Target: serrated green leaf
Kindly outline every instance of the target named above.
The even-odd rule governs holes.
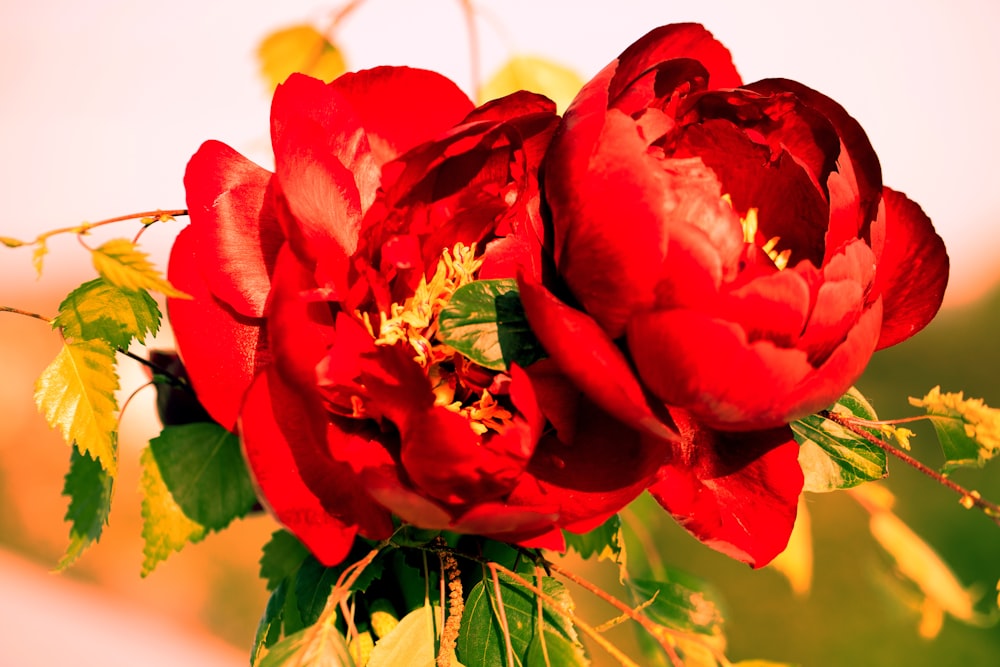
[[[822,492],[853,487],[864,482],[883,478],[888,474],[886,454],[884,450],[838,424],[817,415],[811,415],[790,424],[795,438],[800,444],[799,462],[805,475],[804,491]],[[858,417],[870,421],[877,420],[874,410],[857,389],[852,387],[832,409],[836,413]]]
[[[395,667],[399,665],[406,665],[412,667],[435,667],[436,662],[435,649],[435,628],[441,628],[442,618],[440,607],[426,605],[412,611],[402,618],[394,630],[377,642],[369,658],[367,667]],[[453,659],[451,664],[455,667],[463,667]]]
[[[145,447],[140,457],[141,472],[140,487],[143,496],[141,507],[143,522],[142,536],[144,540],[143,552],[144,556],[141,572],[143,578],[151,573],[159,563],[166,559],[171,553],[179,551],[189,543],[198,543],[209,533],[206,527],[188,518],[175,501],[163,480],[156,460],[150,447]]]
[[[509,370],[511,363],[526,366],[547,356],[528,324],[514,279],[476,280],[457,289],[438,317],[438,336],[441,341],[480,365],[498,371]]]
[[[136,290],[125,289],[110,284],[102,278],[97,278],[81,285],[70,293],[59,306],[59,313],[53,322],[53,326],[61,328],[64,338],[77,341],[90,340],[103,340],[113,348],[127,349],[133,338],[143,344],[147,337],[155,335],[160,326],[161,314],[156,303],[144,289]]]
[[[222,530],[233,520],[247,514],[258,501],[241,451],[238,437],[215,423],[194,423],[165,427],[159,436],[149,443],[164,481],[172,496],[187,517],[211,530]]]
[[[143,289],[159,292],[174,298],[191,298],[190,296],[174,288],[149,262],[146,254],[138,250],[132,242],[126,239],[112,239],[92,251],[92,258],[95,269],[110,284],[127,289],[138,290]]]
[[[267,580],[267,590],[274,591],[281,581],[291,577],[302,565],[309,555],[309,551],[296,537],[286,530],[274,531],[268,543],[264,545],[260,561],[260,577]]]
[[[492,580],[487,579],[475,584],[467,598],[458,641],[458,657],[466,667],[489,667],[506,664],[506,645],[497,610],[499,609]],[[504,608],[515,658],[523,665],[539,627],[537,615],[538,607],[534,593],[502,573],[499,577],[500,595]],[[575,629],[567,617],[545,604],[542,619],[543,630],[558,635],[571,643],[580,643]],[[568,610],[573,610],[573,603],[566,588],[553,578],[545,577],[542,581],[542,590]]]
[[[985,405],[982,399],[966,399],[962,393],[941,392],[938,386],[921,399],[909,398],[911,405],[924,408],[933,426],[945,458],[942,469],[946,474],[960,467],[981,467],[1000,452],[1000,410]]]
[[[64,344],[54,361],[46,368],[36,382],[34,397],[36,405],[52,428],[58,429],[68,444],[75,442],[77,448],[98,461],[112,478],[117,475],[117,454],[115,434],[117,430],[117,402],[114,394],[119,386],[115,365],[115,352],[103,341],[85,341]]]
[[[707,583],[685,572],[667,567],[665,580],[639,579],[630,579],[625,582],[637,605],[643,605],[642,612],[654,622],[673,629],[715,637],[723,636],[723,617],[715,594]]]
[[[370,545],[356,541],[350,553],[341,564],[333,567],[326,567],[310,554],[304,561],[296,572],[293,586],[299,615],[306,626],[316,622],[336,582],[349,564],[355,562],[371,549]],[[351,591],[364,591],[371,582],[381,577],[384,566],[383,558],[376,558],[361,574],[351,587]]]
[[[108,523],[114,487],[114,478],[92,457],[74,448],[71,455],[70,469],[65,477],[62,495],[71,498],[65,519],[71,523],[70,534],[70,542],[64,555],[57,564],[57,570],[63,570],[73,564],[90,544],[99,541],[104,527]]]
[[[258,624],[255,634],[251,664],[255,664],[266,649],[272,646],[280,639],[281,635],[286,599],[290,581],[286,579],[279,582],[270,595]]]
[[[567,547],[573,549],[584,559],[588,559],[595,555],[601,560],[610,560],[617,561],[621,553],[623,546],[620,517],[616,514],[611,517],[602,525],[584,534],[577,534],[567,531],[563,532]]]

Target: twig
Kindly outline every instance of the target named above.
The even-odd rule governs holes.
[[[94,222],[85,222],[78,225],[51,230],[38,235],[34,241],[24,244],[28,245],[36,245],[43,242],[52,236],[64,233],[85,234],[94,228],[105,225],[134,219],[151,218],[161,219],[167,217],[186,216],[189,212],[185,209],[175,209],[173,210],[154,210],[118,216]]]
[[[864,425],[868,423],[826,410],[817,413],[822,417],[840,425],[863,438],[870,443],[877,446],[917,470],[960,495],[964,506],[976,506],[983,510],[986,515],[1000,526],[1000,506],[981,497],[978,492],[972,491],[956,483],[944,475],[927,466],[900,449],[893,446],[886,441],[872,434]]]
[[[53,321],[49,318],[40,314],[27,311],[7,306],[0,306],[0,312],[8,312],[25,316],[37,319],[49,323]]]

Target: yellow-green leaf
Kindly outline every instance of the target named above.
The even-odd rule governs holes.
[[[795,523],[785,550],[772,560],[769,566],[783,574],[788,581],[794,594],[798,596],[806,596],[810,591],[814,564],[810,514],[805,499],[805,494],[801,494],[799,500]]]
[[[64,555],[57,564],[57,570],[63,570],[73,564],[91,544],[99,540],[104,527],[108,523],[114,487],[114,479],[101,465],[98,461],[74,448],[72,452],[70,469],[64,479],[63,495],[69,497],[70,501],[65,518],[70,524],[70,542]]]
[[[583,81],[577,73],[564,66],[539,57],[531,56],[516,56],[509,60],[482,88],[479,95],[480,103],[499,98],[517,91],[526,90],[545,95],[555,102],[560,113],[565,109],[583,86]]]
[[[78,449],[100,462],[102,467],[113,477],[117,472],[117,456],[115,436],[117,429],[117,403],[114,393],[118,388],[114,351],[104,341],[85,341],[64,344],[56,358],[43,372],[35,384],[35,403],[51,427],[58,429],[68,444],[75,442]]]
[[[157,304],[144,289],[137,290],[125,289],[110,284],[101,277],[83,284],[68,295],[60,305],[58,314],[52,325],[61,329],[64,338],[78,341],[99,339],[105,341],[113,348],[127,349],[134,337],[139,343],[144,343],[148,335],[154,335],[159,328],[161,315]]]
[[[96,270],[108,283],[127,289],[137,290],[144,289],[160,292],[170,297],[179,298],[191,298],[190,296],[174,288],[149,262],[146,254],[138,250],[132,242],[126,239],[113,239],[103,244],[92,252],[92,258]]]
[[[329,82],[346,72],[346,63],[339,49],[311,25],[297,25],[273,32],[264,39],[257,50],[262,74],[272,90],[294,72],[298,72]]]
[[[1000,453],[1000,410],[988,406],[980,399],[964,399],[963,392],[953,393],[940,392],[940,387],[935,387],[921,399],[909,398],[911,405],[924,408],[933,425],[946,459],[944,469],[946,473],[962,466],[983,466],[985,462]]]
[[[33,252],[32,257],[32,263],[39,277],[42,275],[43,265],[43,260],[48,251],[47,245],[45,241],[41,239]]]
[[[203,539],[208,531],[205,527],[193,521],[187,517],[173,498],[163,479],[150,447],[146,447],[141,454],[140,461],[142,469],[140,485],[143,496],[141,507],[143,522],[142,536],[144,540],[142,576],[146,576],[151,573],[158,563],[164,560],[172,553],[181,550],[187,543],[195,543]]]
[[[10,248],[14,248],[22,246],[26,244],[25,242],[11,237],[0,236],[0,243]]]

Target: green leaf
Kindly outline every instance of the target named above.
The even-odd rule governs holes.
[[[174,288],[149,262],[146,254],[138,250],[132,242],[126,239],[112,239],[91,252],[95,269],[110,284],[127,289],[136,290],[144,289],[159,292],[169,297],[190,299],[190,296]]]
[[[526,366],[547,356],[527,322],[514,279],[475,280],[457,289],[446,306],[441,310],[438,320],[438,336],[440,340],[478,364],[490,369],[500,371],[509,370],[511,363]]]
[[[395,629],[377,642],[369,658],[367,667],[395,667],[401,665],[416,667],[434,667],[436,663],[435,629],[441,627],[442,619],[440,607],[432,608],[429,604],[412,611],[401,619]],[[455,667],[462,667],[453,660],[451,664]]]
[[[59,313],[53,322],[53,326],[61,328],[64,338],[78,341],[89,340],[103,340],[113,348],[127,349],[133,338],[143,344],[147,337],[155,335],[159,328],[161,315],[155,300],[144,290],[128,290],[110,284],[101,277],[83,284],[69,294],[59,307]]]
[[[260,577],[267,580],[267,590],[272,591],[284,580],[294,575],[309,556],[309,551],[296,537],[286,530],[282,529],[273,533],[269,542],[264,545],[260,561]]]
[[[67,443],[75,443],[77,448],[98,461],[112,478],[117,475],[116,420],[117,402],[114,394],[119,386],[115,365],[115,352],[103,341],[84,341],[64,344],[56,358],[43,372],[36,382],[34,397],[37,406],[50,426],[59,430]]]
[[[458,657],[466,667],[490,667],[506,664],[506,648],[493,581],[486,579],[476,584],[468,595],[458,641]],[[510,633],[510,640],[516,660],[524,664],[539,627],[537,615],[538,604],[534,593],[502,573],[499,577],[500,593]],[[559,635],[572,644],[580,644],[575,628],[567,617],[545,604],[542,619],[543,629],[549,633]],[[545,577],[542,581],[542,590],[568,610],[572,610],[574,604],[564,586],[553,578]]]
[[[48,252],[47,244],[44,239],[36,241],[37,245],[32,254],[32,263],[36,271],[38,277],[41,277],[43,269],[43,264],[44,258]]]
[[[536,634],[528,648],[526,665],[534,665],[558,667],[587,667],[590,663],[584,647],[580,644],[568,640],[560,634],[546,631],[541,634]]]
[[[804,491],[822,492],[853,487],[865,482],[884,478],[887,474],[886,454],[884,450],[838,424],[817,415],[811,415],[790,424],[795,438],[800,444],[799,462],[805,476]],[[872,421],[877,420],[874,410],[857,389],[852,387],[832,408],[833,412]]]
[[[289,580],[282,580],[276,586],[269,597],[255,633],[251,664],[255,664],[265,649],[274,645],[281,637],[287,593],[289,586]]]
[[[623,546],[623,542],[621,534],[621,522],[617,514],[611,517],[602,525],[584,534],[576,534],[564,530],[564,536],[567,547],[573,549],[585,560],[597,555],[599,560],[611,560],[618,562]]]
[[[57,565],[57,570],[63,570],[73,564],[88,546],[100,539],[104,526],[108,523],[114,486],[114,478],[92,457],[74,448],[71,455],[70,469],[64,479],[63,495],[70,498],[70,503],[64,519],[71,522],[70,535],[70,543],[65,554]]]
[[[233,520],[247,514],[258,501],[241,451],[238,437],[215,423],[194,423],[165,427],[159,436],[149,443],[165,483],[172,496],[187,517],[210,530],[222,530]]]
[[[936,387],[921,399],[909,398],[911,405],[924,408],[933,426],[945,457],[943,472],[948,473],[960,467],[982,467],[986,461],[1000,453],[1000,410],[985,405],[982,399],[964,399],[963,392],[951,393],[940,392],[940,387]]]
[[[166,559],[171,553],[180,551],[186,544],[200,542],[208,533],[206,527],[188,518],[175,501],[163,480],[151,447],[145,447],[140,457],[141,470],[140,488],[143,495],[141,510],[143,521],[142,536],[144,540],[143,552],[144,556],[141,572],[143,578],[151,573],[159,563]]]
[[[335,627],[335,618],[329,618],[316,625],[302,630],[280,641],[269,649],[262,659],[255,663],[255,667],[354,667],[355,663],[351,657],[346,640]]]
[[[660,581],[649,579],[631,579],[626,582],[636,604],[643,605],[642,612],[654,622],[667,627],[688,632],[716,637],[723,636],[723,617],[716,599],[716,595],[705,582],[691,575],[676,569],[667,567],[666,572],[666,580]]]

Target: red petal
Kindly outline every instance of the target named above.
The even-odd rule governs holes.
[[[813,371],[803,350],[779,348],[769,340],[750,342],[740,325],[691,310],[674,310],[638,315],[629,323],[628,346],[645,385],[666,404],[690,410],[707,423],[719,428],[744,430],[773,427],[827,406],[827,399],[799,415],[799,405],[813,397],[798,396],[796,389]]]
[[[250,385],[262,355],[266,353],[266,338],[262,334],[264,323],[263,319],[244,317],[214,297],[202,274],[202,268],[216,259],[199,254],[204,250],[196,230],[189,226],[177,236],[169,259],[168,278],[174,286],[193,297],[192,299],[167,299],[168,313],[181,357],[200,401],[215,421],[234,431],[244,393]]]
[[[644,430],[662,439],[672,439],[674,435],[671,429],[655,416],[647,403],[643,390],[622,353],[588,314],[568,307],[540,285],[525,281],[522,277],[519,281],[520,295],[530,326],[561,371],[595,403],[622,422]]]
[[[803,483],[803,475],[797,460],[799,447],[788,428],[742,433],[722,433],[709,430],[679,411],[673,411],[685,440],[676,450],[674,459],[659,471],[657,482],[648,489],[656,499],[682,526],[707,545],[756,568],[765,565],[785,548],[795,520],[798,499]]]
[[[375,162],[380,166],[422,143],[430,140],[462,120],[473,108],[472,102],[452,81],[434,72],[404,67],[379,67],[372,69],[343,75],[330,85],[347,100],[365,130]]]
[[[276,368],[286,382],[290,382],[304,392],[316,391],[317,383],[316,367],[324,357],[334,335],[333,319],[328,302],[308,300],[307,294],[317,286],[311,275],[302,265],[289,246],[285,245],[279,253],[275,263],[273,292],[268,319],[269,344],[272,351]]]
[[[354,112],[342,95],[320,81],[300,75],[293,75],[277,88],[272,103],[272,137],[278,181],[294,220],[287,231],[300,254],[313,260],[324,258],[330,252],[349,257],[355,251],[362,213],[374,197],[379,178],[378,167],[371,156],[364,130]]]
[[[898,192],[885,187],[884,192],[886,230],[884,248],[877,264],[875,287],[876,293],[882,293],[884,314],[881,334],[878,343],[879,350],[907,339],[929,323],[940,307],[948,280],[949,261],[943,241],[935,232],[931,222],[919,206]]]
[[[284,240],[271,204],[269,191],[272,174],[248,160],[224,144],[210,140],[202,145],[188,164],[184,180],[192,226],[199,238],[199,254],[203,257],[201,268],[213,294],[243,315],[261,318],[270,286],[270,275],[275,255]]]
[[[245,453],[264,501],[278,520],[299,538],[321,562],[328,566],[338,563],[346,556],[360,525],[363,534],[372,539],[383,539],[393,532],[389,514],[370,498],[348,465],[334,461],[327,456],[325,413],[320,406],[308,401],[285,385],[275,373],[262,373],[250,388],[242,413],[240,427]]]

